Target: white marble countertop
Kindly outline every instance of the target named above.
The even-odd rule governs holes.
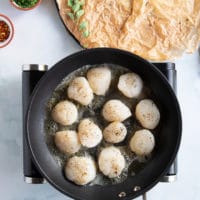
[[[21,71],[21,65],[27,63],[44,63],[51,66],[64,57],[81,49],[79,45],[69,36],[59,19],[53,0],[44,0],[39,8],[26,12],[17,10],[10,5],[9,0],[0,0],[0,13],[4,14],[10,17],[14,24],[15,28],[15,33],[14,38],[10,45],[0,50],[0,128],[1,126],[0,140],[0,199],[7,200],[57,200],[68,199],[64,195],[57,191],[48,184],[40,185],[28,185],[23,182],[22,155],[22,118]],[[183,118],[183,134],[181,147],[179,153],[179,166],[178,181],[172,184],[160,183],[151,190],[148,194],[148,200],[200,200],[200,158],[198,154],[200,150],[200,131],[199,127],[200,119],[200,61],[198,51],[191,55],[187,55],[176,61],[176,65],[178,73],[178,96],[182,110]]]

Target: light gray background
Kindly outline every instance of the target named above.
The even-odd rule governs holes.
[[[17,10],[10,5],[9,0],[0,0],[0,13],[4,14],[10,17],[14,24],[15,28],[15,33],[14,38],[11,44],[5,48],[0,49],[0,144],[0,199],[5,200],[55,200],[69,199],[62,194],[58,192],[48,184],[42,185],[28,185],[23,182],[22,163],[22,107],[21,103],[22,99],[21,92],[21,65],[25,63],[44,63],[51,66],[64,57],[81,49],[78,45],[69,35],[60,21],[53,0],[44,0],[39,8],[34,10],[25,12]],[[199,154],[200,148],[200,132],[199,130],[200,118],[200,60],[197,51],[192,55],[186,55],[176,61],[178,73],[178,96],[181,105],[183,117],[183,134],[182,143],[179,154],[179,170],[178,181],[172,184],[160,183],[148,193],[149,200],[200,200],[200,158]]]

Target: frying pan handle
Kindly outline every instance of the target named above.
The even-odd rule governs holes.
[[[175,93],[177,93],[177,73],[175,67],[175,63],[169,62],[165,63],[153,63],[163,74],[167,79],[168,81]],[[172,182],[176,181],[177,177],[177,158],[176,158],[169,169],[165,176],[162,177],[161,182]]]
[[[23,114],[23,166],[24,180],[26,183],[35,184],[43,183],[46,181],[45,180],[38,171],[32,160],[31,155],[31,153],[27,143],[27,133],[25,125],[26,123],[26,115],[30,99],[30,97],[34,88],[40,79],[48,69],[48,65],[43,65],[32,64],[28,65],[23,65],[22,68],[22,94]]]
[[[175,93],[177,93],[177,73],[175,67],[175,63],[169,62],[165,63],[151,63],[157,67],[155,68],[158,68],[167,79],[168,81]]]
[[[170,167],[166,175],[161,178],[160,182],[164,182],[168,183],[175,182],[177,179],[177,158],[176,158]]]
[[[144,193],[142,196],[142,200],[147,200],[147,193]]]

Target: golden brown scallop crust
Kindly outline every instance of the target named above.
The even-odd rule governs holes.
[[[169,1],[158,0],[86,0],[83,6],[84,14],[77,20],[73,20],[66,14],[72,10],[68,5],[68,0],[57,0],[61,17],[70,31],[84,47],[88,48],[101,47],[112,47],[127,50],[144,58],[152,60],[162,60],[173,59],[181,56],[184,52],[191,53],[197,49],[200,39],[200,0],[167,0]],[[82,22],[87,22],[88,26],[89,36],[85,38],[79,27]]]

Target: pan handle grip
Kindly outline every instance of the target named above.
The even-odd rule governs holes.
[[[161,182],[169,183],[174,182],[177,180],[177,158],[176,158],[170,167],[168,171],[165,176],[162,177],[160,181]]]
[[[175,94],[177,93],[177,73],[175,67],[175,63],[169,62],[165,63],[151,63],[153,64],[158,68],[167,79],[173,90],[174,90]],[[165,176],[162,177],[160,181],[163,182],[172,182],[176,181],[177,177],[177,158],[176,158],[170,167],[168,171]]]
[[[27,183],[34,184],[43,183],[46,181],[45,180],[38,171],[32,160],[31,152],[27,143],[27,133],[25,123],[26,125],[26,115],[28,107],[30,101],[30,97],[36,85],[41,78],[48,69],[48,65],[43,65],[32,64],[28,65],[23,65],[22,68],[22,94],[23,114],[23,165],[24,181]]]
[[[142,196],[142,200],[147,200],[147,193],[144,193]]]
[[[165,176],[163,176],[161,180],[159,181],[168,183],[175,182],[177,179],[177,156],[174,161],[170,167],[168,171]],[[164,73],[173,89],[176,95],[177,93],[177,73],[175,69],[175,65],[174,68],[172,68],[166,69],[165,73]],[[168,66],[169,65],[173,66],[172,62],[171,65],[169,62]]]

